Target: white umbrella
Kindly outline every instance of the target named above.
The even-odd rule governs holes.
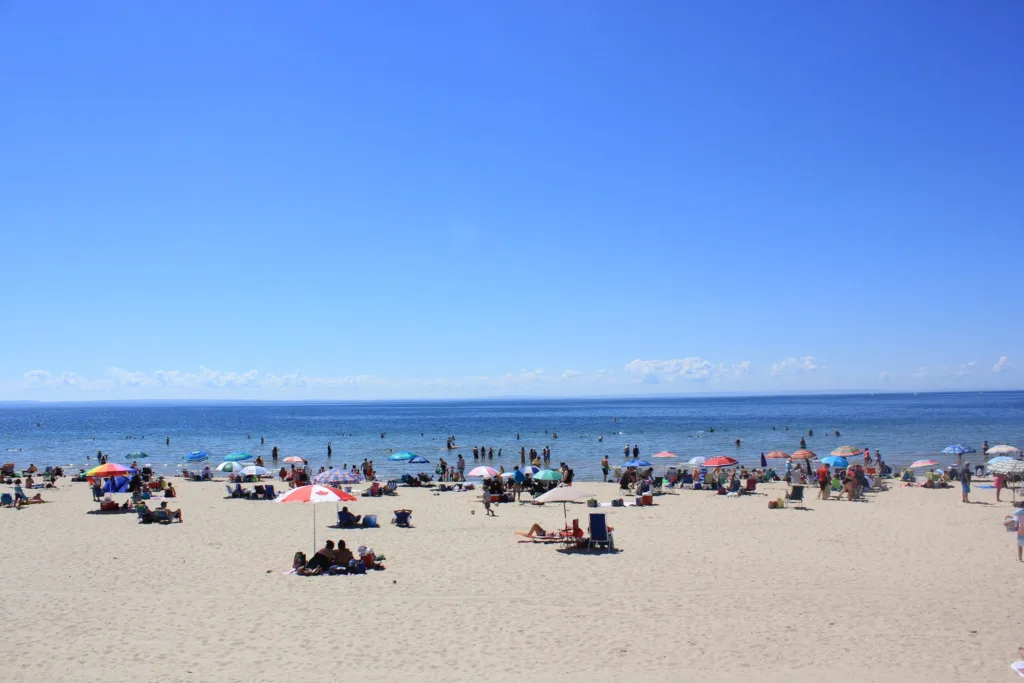
[[[234,461],[221,462],[215,469],[218,471],[233,473],[239,472],[243,469],[243,465],[238,462]]]
[[[270,474],[269,470],[259,466],[250,465],[239,470],[239,473],[246,476],[266,476]],[[232,463],[224,463],[228,465]]]
[[[567,523],[567,517],[566,504],[569,502],[576,502],[589,499],[594,496],[590,493],[574,487],[568,486],[563,486],[552,489],[534,500],[535,503],[555,503],[559,502],[563,503],[563,511],[564,517]]]
[[[988,468],[992,473],[999,474],[1024,474],[1024,461],[1012,460],[1002,460],[990,464]]]
[[[1004,455],[1014,457],[1019,456],[1021,451],[1019,449],[1009,445],[998,445],[991,447],[987,450],[986,457],[1000,455]]]
[[[698,456],[692,458],[688,460],[688,464],[695,465],[703,465],[707,460],[707,458],[703,456]]]

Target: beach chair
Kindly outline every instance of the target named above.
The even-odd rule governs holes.
[[[14,507],[14,500],[10,493],[4,493],[0,495],[0,507]]]
[[[403,527],[407,528],[411,527],[411,520],[412,510],[403,509],[401,510],[395,510],[393,520],[392,518],[392,523],[399,527]]]
[[[225,488],[227,493],[228,498],[235,498],[234,492],[232,488],[229,485],[225,484]]]
[[[786,495],[787,503],[796,503],[803,504],[804,500],[804,485],[793,485],[790,491]]]
[[[389,480],[386,484],[381,490],[382,493],[386,495],[398,495],[397,488],[398,482],[395,480]]]
[[[589,528],[590,536],[587,542],[587,547],[588,551],[596,545],[605,547],[609,550],[614,550],[614,546],[612,533],[607,526],[606,515],[603,513],[590,513],[590,519]]]
[[[265,496],[264,496],[266,500],[274,500],[276,497],[274,486],[272,484],[268,484],[264,486],[265,490]]]

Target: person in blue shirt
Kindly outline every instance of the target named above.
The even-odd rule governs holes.
[[[514,485],[513,488],[516,501],[519,500],[522,490],[526,480],[525,474],[520,470],[518,466],[514,466],[513,481]]]

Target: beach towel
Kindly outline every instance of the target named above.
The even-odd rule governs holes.
[[[1010,665],[1010,668],[1016,672],[1019,676],[1024,677],[1024,660],[1018,660]]]

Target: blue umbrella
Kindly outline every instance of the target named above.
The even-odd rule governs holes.
[[[633,459],[635,460],[628,461],[622,464],[622,467],[652,467],[652,464],[644,460],[638,459]]]
[[[832,467],[843,468],[848,467],[848,462],[846,458],[841,456],[833,456],[826,456],[820,459],[820,461]]]
[[[248,453],[240,452],[234,452],[224,457],[224,461],[241,461],[251,459],[254,457]]]
[[[965,454],[977,453],[974,448],[960,444],[956,444],[947,447],[940,452],[943,454],[959,456]]]
[[[519,468],[525,474],[535,474],[540,471],[540,468],[532,465],[526,465]]]
[[[408,461],[408,463],[413,464],[429,464],[429,460],[418,455]]]
[[[183,457],[183,461],[188,462],[198,462],[208,460],[210,457],[209,453],[205,451],[193,451]]]
[[[392,461],[402,461],[411,460],[417,457],[417,455],[410,452],[403,451],[392,454],[388,459]]]

